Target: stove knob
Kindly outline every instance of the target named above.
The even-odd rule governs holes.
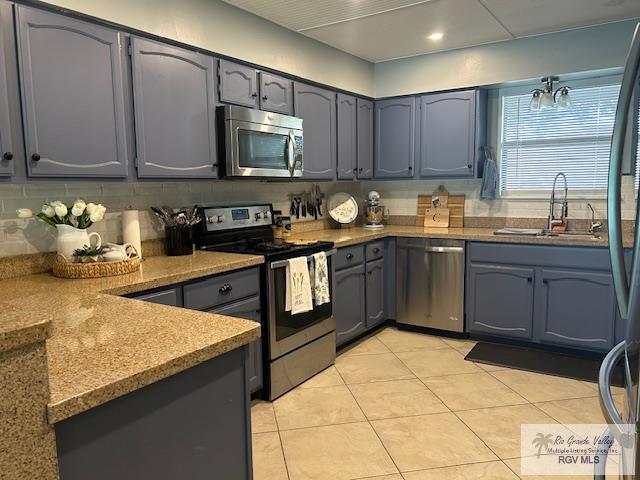
[[[256,212],[255,215],[255,221],[259,221],[262,217],[263,219],[263,214],[259,212]]]
[[[226,219],[224,215],[218,215],[217,218],[217,223],[221,223],[225,222]]]
[[[210,224],[216,223],[217,221],[217,216],[209,216],[207,217],[206,218],[206,222]]]

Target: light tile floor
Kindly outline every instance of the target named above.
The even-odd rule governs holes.
[[[340,353],[335,364],[274,402],[255,401],[252,407],[254,480],[514,480],[533,477],[519,477],[520,423],[604,423],[598,402],[596,384],[468,362],[463,359],[475,342],[451,339],[403,331],[388,326]]]

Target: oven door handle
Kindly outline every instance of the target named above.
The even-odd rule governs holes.
[[[273,270],[284,267],[288,264],[288,260],[279,260],[281,261],[272,262],[270,265],[270,269]],[[329,257],[334,255],[338,252],[335,248],[325,252],[326,256]],[[313,258],[312,254],[311,256],[307,256],[308,261]]]

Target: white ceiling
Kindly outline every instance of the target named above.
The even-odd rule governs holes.
[[[324,0],[223,0],[228,3],[364,59],[374,62],[459,48],[640,17],[640,0]],[[428,40],[427,36],[434,32],[442,32],[445,36],[439,41]]]

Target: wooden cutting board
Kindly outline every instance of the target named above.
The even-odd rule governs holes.
[[[425,208],[424,227],[435,228],[445,228],[449,227],[450,217],[450,208],[439,207],[439,208]]]
[[[440,199],[440,204],[441,208],[449,208],[449,228],[464,228],[464,217],[465,195],[450,195],[446,192],[439,191],[429,195],[418,195],[417,202],[416,226],[424,226],[425,222],[425,212],[427,208],[433,208],[432,197],[436,194]]]

